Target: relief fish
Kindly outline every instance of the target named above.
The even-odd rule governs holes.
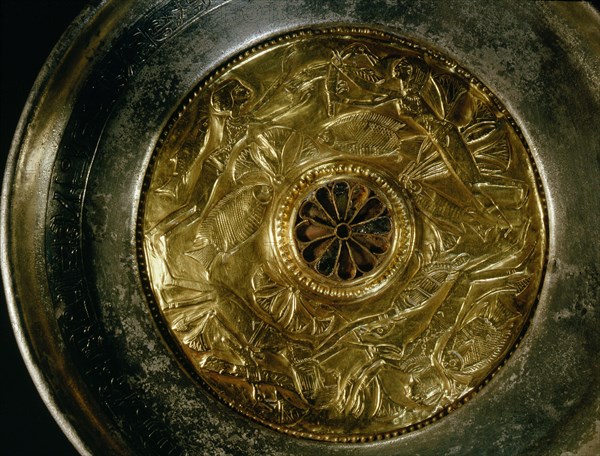
[[[238,246],[252,236],[260,226],[271,194],[271,187],[267,185],[253,185],[242,187],[222,198],[218,203],[213,206],[200,224],[194,240],[194,249],[199,250],[211,245],[221,252],[226,252]]]
[[[503,322],[494,321],[483,315],[469,322],[449,340],[442,355],[441,365],[445,367],[445,373],[459,383],[468,384],[473,384],[473,380],[486,373],[491,366],[500,359],[502,354],[506,351],[514,329],[516,316],[512,315],[509,319]]]
[[[404,130],[406,124],[388,116],[368,111],[361,111],[342,115],[327,123],[320,134],[320,138],[329,145],[339,151],[363,156],[378,155],[385,155],[395,153],[401,147],[403,139],[407,134]]]

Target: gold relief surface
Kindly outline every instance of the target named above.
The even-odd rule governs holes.
[[[479,390],[514,348],[535,304],[545,265],[546,231],[542,192],[524,140],[507,111],[481,83],[443,56],[398,38],[367,30],[303,31],[262,45],[244,54],[204,81],[182,106],[164,132],[148,170],[140,214],[141,263],[150,300],[166,339],[189,367],[221,399],[244,414],[277,429],[305,437],[337,441],[362,441],[397,435],[437,419]]]

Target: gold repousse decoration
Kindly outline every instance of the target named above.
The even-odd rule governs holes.
[[[235,409],[275,429],[310,438],[337,441],[363,441],[397,435],[437,419],[469,398],[485,384],[515,346],[535,305],[545,266],[546,234],[543,198],[534,166],[522,136],[505,108],[478,80],[439,54],[393,36],[364,29],[307,30],[269,42],[243,54],[206,80],[190,95],[165,129],[147,172],[139,220],[140,262],[152,308],[168,343],[194,376]]]

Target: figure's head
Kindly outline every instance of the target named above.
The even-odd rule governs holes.
[[[243,106],[251,97],[252,93],[251,89],[246,86],[240,81],[236,79],[231,79],[222,83],[216,88],[211,96],[211,104],[215,111],[219,113],[232,113],[234,116],[238,115]]]
[[[418,90],[422,88],[426,81],[429,73],[427,66],[421,58],[412,56],[406,56],[408,57],[403,57],[394,62],[391,75],[402,83],[404,90]]]
[[[364,67],[371,66],[375,66],[379,60],[377,56],[365,45],[361,43],[353,43],[343,49],[340,53],[341,62],[348,63],[354,66]]]

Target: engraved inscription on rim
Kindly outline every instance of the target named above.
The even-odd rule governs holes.
[[[365,29],[306,30],[277,39],[242,54],[201,83],[167,125],[148,168],[139,215],[139,238],[148,299],[167,343],[192,374],[219,398],[243,414],[275,429],[298,436],[331,441],[355,442],[395,436],[419,428],[448,413],[483,387],[512,352],[528,323],[536,303],[546,261],[547,230],[543,194],[529,150],[514,120],[488,89],[459,66],[438,53],[392,35]]]

